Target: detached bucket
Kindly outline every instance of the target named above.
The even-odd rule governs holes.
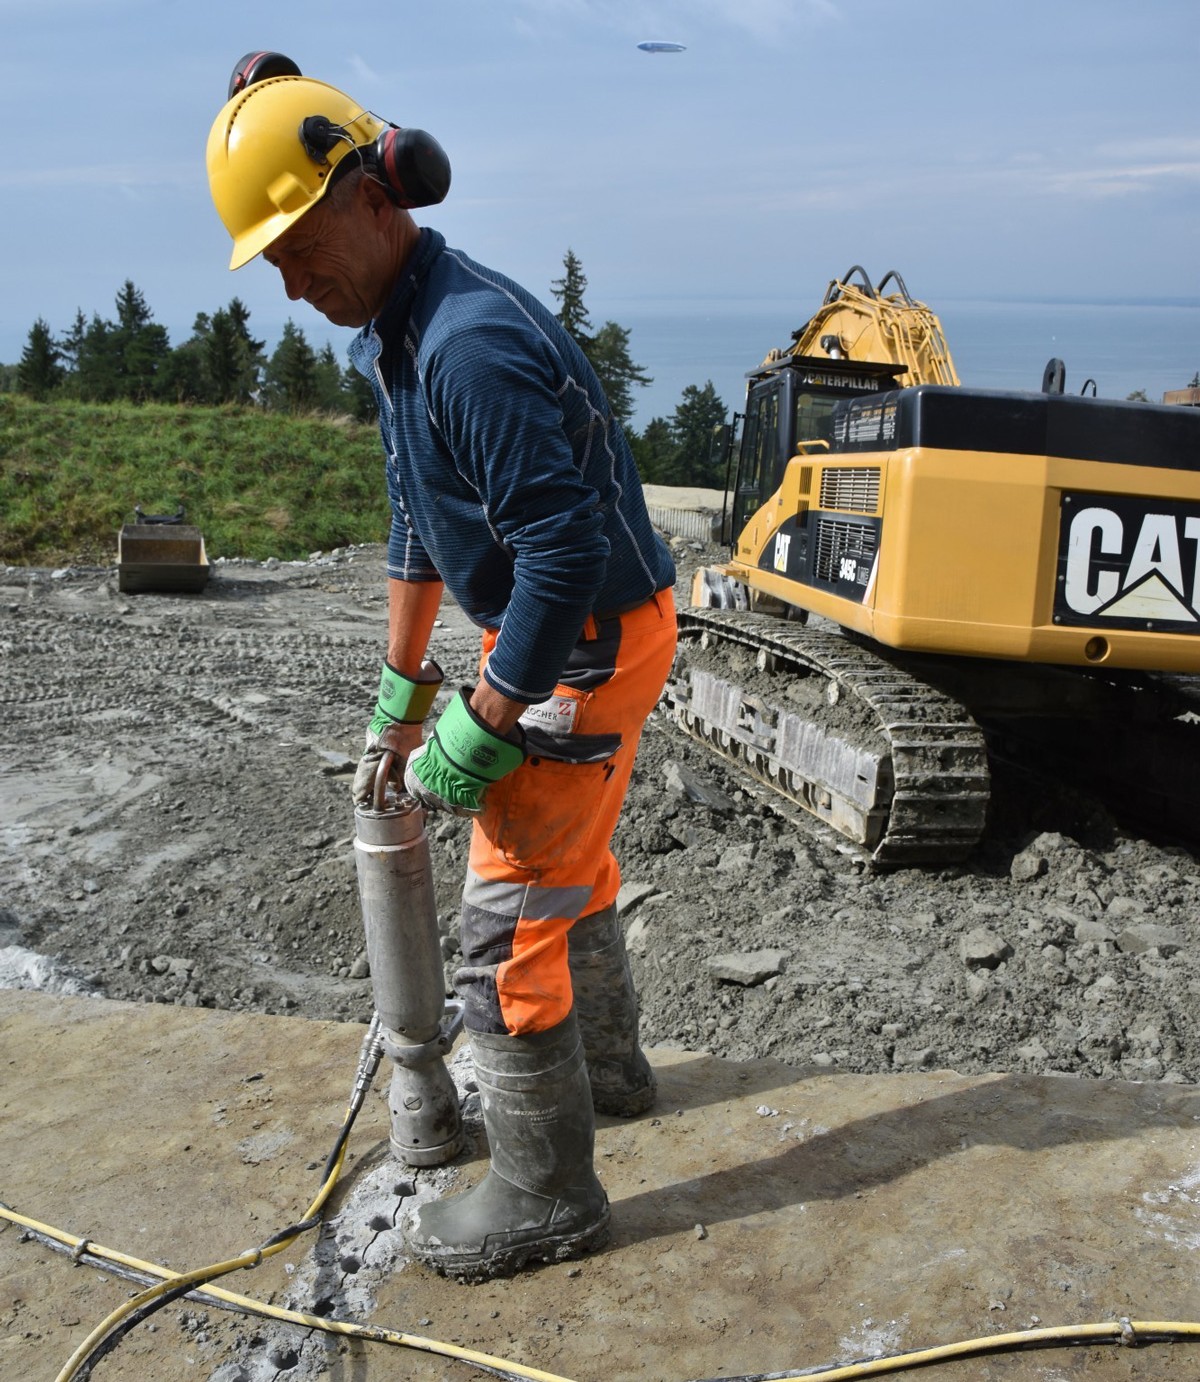
[[[195,593],[203,590],[209,577],[209,568],[202,535],[198,528],[184,523],[182,507],[174,516],[145,515],[136,507],[136,521],[122,526],[118,536],[118,588],[124,593],[177,592]]]

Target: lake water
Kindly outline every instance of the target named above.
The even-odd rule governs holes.
[[[1157,403],[1165,390],[1186,387],[1200,368],[1200,301],[1159,304],[1048,303],[945,300],[935,306],[963,385],[1010,390],[1040,390],[1045,363],[1054,355],[1066,362],[1066,392],[1078,394],[1087,379],[1095,379],[1099,396],[1123,399],[1138,389]],[[746,372],[756,366],[771,347],[787,347],[792,332],[812,314],[766,303],[740,304],[727,301],[627,301],[590,312],[594,326],[613,319],[630,331],[631,357],[655,379],[651,386],[634,390],[635,426],[640,429],[655,416],[671,417],[685,387],[711,381],[729,410],[742,409]]]

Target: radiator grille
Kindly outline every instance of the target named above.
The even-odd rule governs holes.
[[[827,467],[822,470],[819,507],[823,510],[842,510],[875,513],[878,507],[880,476],[879,467]]]
[[[816,578],[828,582],[834,582],[838,579],[840,559],[848,553],[872,559],[876,549],[876,536],[874,528],[870,525],[822,517],[818,522],[813,573]]]

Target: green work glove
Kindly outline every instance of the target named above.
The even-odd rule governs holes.
[[[525,758],[523,732],[516,726],[512,732],[519,739],[500,737],[474,713],[469,704],[470,689],[464,686],[439,717],[429,739],[409,755],[404,777],[405,791],[428,810],[446,811],[458,816],[472,816],[481,812],[483,795],[487,787],[521,765]]]
[[[407,757],[420,745],[422,737],[421,727],[443,682],[443,673],[436,663],[426,660],[422,664],[415,682],[401,675],[385,661],[381,674],[379,695],[366,735],[366,747],[356,771],[352,789],[355,804],[369,804],[373,799],[379,767],[386,752],[394,753],[391,772],[398,788]]]

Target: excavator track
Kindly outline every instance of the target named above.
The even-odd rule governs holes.
[[[875,865],[897,867],[962,860],[983,833],[991,788],[983,732],[961,704],[868,648],[837,635],[771,615],[737,610],[692,609],[679,614],[679,652],[662,701],[679,727],[812,814],[859,847]]]

